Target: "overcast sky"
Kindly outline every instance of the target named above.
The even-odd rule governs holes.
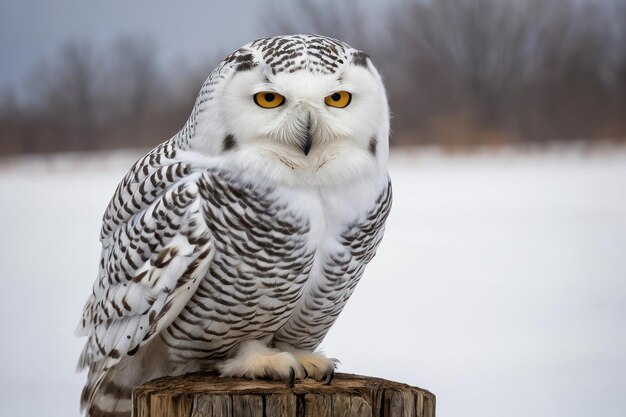
[[[271,14],[268,10],[283,10],[294,3],[281,0],[239,0],[230,2],[199,0],[186,0],[179,2],[163,0],[134,0],[130,1],[114,0],[101,1],[91,0],[0,0],[0,93],[8,87],[13,87],[19,92],[23,89],[28,76],[40,62],[54,58],[59,52],[63,44],[71,40],[84,40],[98,47],[105,47],[121,37],[137,37],[154,41],[160,64],[167,65],[182,59],[191,64],[214,60],[216,54],[227,54],[248,42],[261,37],[279,34],[273,32],[275,25],[270,21],[264,26],[263,19]],[[354,0],[367,6],[370,11],[407,0],[387,0],[384,4],[374,0]],[[333,3],[333,0],[319,0],[320,3]],[[307,25],[302,25],[302,32],[308,32]],[[374,11],[371,15],[376,16],[378,12]],[[297,14],[289,14],[295,19]]]
[[[42,60],[54,57],[66,41],[80,39],[88,41],[98,47],[108,46],[114,40],[122,36],[136,36],[151,39],[155,44],[161,64],[166,65],[182,58],[191,63],[213,60],[216,53],[225,54],[256,38],[273,34],[271,21],[264,27],[263,17],[271,15],[265,9],[272,5],[281,9],[293,3],[279,0],[269,1],[239,0],[230,2],[197,0],[186,0],[179,2],[164,0],[134,0],[130,1],[114,0],[101,1],[91,0],[0,0],[0,93],[9,86],[15,87],[18,91],[23,87],[28,75]],[[383,3],[376,0],[360,0],[370,11],[375,23],[379,12],[371,9],[383,8],[385,4],[402,3],[408,0],[387,0]],[[570,0],[585,2],[619,3],[626,0]],[[333,3],[333,0],[318,0],[322,2]]]
[[[259,20],[256,16],[266,2],[256,2],[252,0],[239,0],[235,2],[227,2],[196,0],[187,0],[180,2],[161,0],[134,0],[130,1],[114,0],[101,1],[87,0],[0,0],[0,90],[9,86],[22,87],[26,76],[41,60],[55,56],[63,43],[71,39],[84,39],[92,42],[97,46],[106,46],[113,40],[123,35],[137,35],[151,38],[155,43],[162,62],[167,63],[179,58],[194,60],[204,54],[209,55],[218,51],[230,51],[255,38],[266,35]]]

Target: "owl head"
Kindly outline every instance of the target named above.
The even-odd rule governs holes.
[[[238,49],[221,62],[203,85],[189,122],[191,135],[189,146],[214,160],[225,169],[243,173],[272,182],[293,185],[328,185],[345,183],[378,175],[385,175],[388,154],[389,114],[385,90],[380,76],[367,55],[338,40],[316,35],[292,35],[259,39]]]

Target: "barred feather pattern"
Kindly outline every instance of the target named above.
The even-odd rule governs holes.
[[[297,348],[312,350],[319,345],[351,296],[363,273],[366,266],[374,256],[384,233],[384,224],[391,208],[392,196],[391,182],[389,181],[383,191],[377,199],[374,206],[362,220],[349,224],[339,238],[341,249],[323,254],[324,260],[321,267],[321,279],[316,281],[316,285],[311,287],[308,296],[301,301],[292,313],[290,318],[273,337],[274,342],[284,342]]]
[[[330,253],[308,248],[309,226],[305,220],[293,216],[288,207],[273,200],[268,189],[260,192],[247,188],[240,189],[234,184],[224,188],[223,176],[221,181],[202,181],[201,192],[205,198],[205,215],[215,238],[216,251],[208,275],[185,308],[163,335],[164,342],[170,347],[175,361],[201,360],[204,368],[211,369],[215,362],[226,358],[240,341],[250,339],[267,339],[275,343],[286,343],[298,349],[313,349],[318,346],[350,297],[367,264],[373,257],[384,232],[384,223],[391,206],[391,183],[387,185],[364,220],[346,226],[346,231],[338,237],[342,249]],[[316,263],[321,275],[312,279],[312,269]]]
[[[131,395],[128,381],[113,384],[114,376],[109,372],[124,358],[132,357],[157,334],[167,348],[167,360],[174,366],[194,359],[205,369],[213,369],[216,362],[227,357],[242,340],[270,338],[274,343],[283,342],[301,349],[313,349],[320,343],[346,303],[381,240],[391,201],[391,187],[389,182],[363,220],[346,225],[345,232],[336,238],[343,248],[331,253],[318,252],[308,244],[309,225],[307,220],[294,215],[287,204],[276,197],[274,189],[240,182],[236,176],[210,169],[194,175],[194,168],[188,168],[189,176],[165,175],[160,182],[171,185],[149,205],[133,204],[134,215],[114,229],[105,240],[99,279],[86,306],[82,324],[92,330],[80,361],[80,367],[90,367],[89,380],[83,396],[83,406],[89,407],[91,416],[106,415],[104,410],[97,409],[97,395],[116,392],[116,400],[128,405],[123,396]],[[171,157],[168,164],[154,171],[175,172],[180,163]],[[306,286],[315,263],[322,273],[313,286]],[[137,190],[148,190],[151,175],[147,175]],[[109,381],[99,393],[103,380]]]
[[[243,185],[223,174],[207,172],[199,180],[205,220],[212,231],[216,253],[210,266],[207,279],[203,280],[195,294],[180,315],[163,334],[163,341],[170,347],[173,360],[183,363],[191,359],[201,360],[205,367],[210,367],[214,360],[224,359],[239,341],[273,334],[287,320],[299,298],[313,261],[314,251],[307,246],[309,227],[308,222],[290,212],[288,205],[278,201],[272,188],[254,187],[250,184]]]
[[[203,85],[187,123],[179,133],[138,160],[122,180],[104,214],[101,232],[102,251],[97,280],[85,305],[77,333],[88,337],[77,367],[89,370],[80,405],[90,417],[130,417],[132,387],[152,378],[202,369],[215,369],[220,362],[233,356],[241,342],[260,339],[269,345],[287,345],[295,349],[313,350],[320,344],[348,300],[381,241],[392,198],[391,186],[386,173],[386,154],[377,152],[376,142],[386,140],[388,124],[364,137],[362,149],[357,149],[354,159],[368,166],[371,177],[359,178],[358,204],[351,205],[344,193],[356,185],[348,181],[330,192],[321,186],[300,187],[260,179],[225,164],[220,144],[201,149],[216,112],[216,96],[234,73],[247,71],[263,63],[274,74],[304,71],[329,75],[348,65],[359,66],[374,74],[366,55],[330,38],[302,35],[260,39],[232,53],[214,70]],[[315,172],[336,162],[338,155],[333,155],[329,164],[321,163]],[[332,211],[339,198],[341,216]],[[307,211],[308,204],[317,205],[318,212]],[[218,137],[224,138],[227,132],[219,131]]]

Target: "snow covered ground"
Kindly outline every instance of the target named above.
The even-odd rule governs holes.
[[[622,417],[626,411],[626,167],[626,150],[587,154],[577,151],[517,154],[513,152],[451,156],[433,152],[403,150],[393,154],[390,169],[394,185],[394,204],[383,243],[352,299],[322,345],[327,353],[342,360],[340,371],[374,375],[424,387],[436,393],[439,417],[474,416],[585,416]],[[118,181],[139,154],[115,153],[0,161],[0,402],[5,416],[78,416],[77,403],[84,376],[73,371],[83,341],[72,334],[95,276],[99,253],[98,235],[101,215]]]

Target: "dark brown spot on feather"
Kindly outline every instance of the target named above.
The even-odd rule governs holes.
[[[236,57],[236,62],[240,62],[239,63],[253,60],[253,55],[249,53],[250,54],[240,55]]]
[[[253,65],[255,64],[251,62],[244,62],[238,65],[237,64],[236,70],[237,72],[248,71],[254,68],[257,65]]]
[[[244,71],[248,71],[252,69],[258,65],[254,62],[254,58],[252,54],[244,54],[246,55],[241,55],[237,56],[235,60],[238,64],[236,66],[235,71],[237,72]]]
[[[352,64],[358,66],[365,67],[363,68],[369,69],[367,62],[369,56],[365,53],[361,51],[357,51],[359,52],[354,53],[352,59]]]
[[[237,142],[235,138],[232,134],[229,134],[224,138],[223,143],[222,151],[225,152],[235,148],[237,146]]]
[[[171,260],[177,255],[177,250],[174,248],[166,248],[160,252],[157,258],[154,262],[154,266],[159,267],[157,268],[162,268],[168,265]]]
[[[376,156],[377,148],[377,141],[376,137],[372,137],[369,142],[368,148],[372,155]]]

